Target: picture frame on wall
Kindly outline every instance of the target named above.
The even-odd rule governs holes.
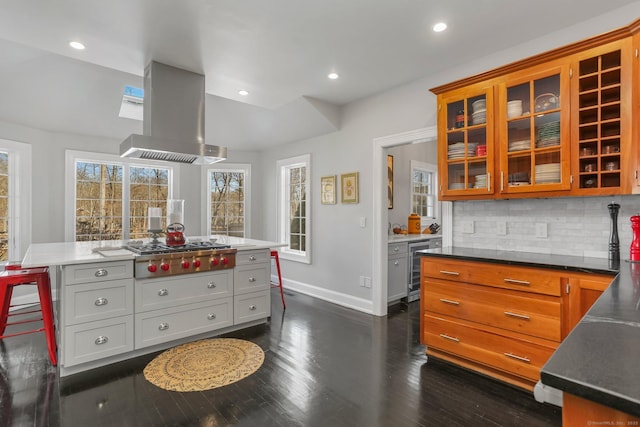
[[[326,176],[321,177],[321,204],[336,204],[336,189],[336,175]]]
[[[341,174],[341,203],[358,203],[358,172],[352,172],[354,173]]]
[[[388,209],[393,209],[393,189],[394,191],[393,184],[394,184],[393,179],[393,171],[394,163],[393,165],[394,160],[392,155],[388,155],[387,157],[388,175]]]

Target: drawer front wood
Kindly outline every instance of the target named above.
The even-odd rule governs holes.
[[[271,315],[270,308],[271,310],[270,291],[263,291],[234,296],[234,324],[240,324],[254,320],[257,320],[269,317]]]
[[[546,362],[553,352],[555,348],[545,347],[533,343],[502,336],[435,316],[424,315],[424,324],[423,339],[428,348],[434,348],[482,364],[534,381],[539,380],[540,369]]]
[[[258,265],[252,265],[236,266],[234,274],[234,291],[236,295],[241,294],[254,292],[269,289],[270,285],[270,264],[260,264]]]
[[[62,304],[64,308],[64,315],[65,325],[72,325],[80,323],[101,320],[114,317],[133,314],[133,279],[123,279],[96,283],[87,283],[64,286]]]
[[[247,265],[265,263],[270,263],[270,250],[264,249],[265,250],[260,250],[238,251],[236,254],[236,266],[241,265]]]
[[[466,261],[446,259],[434,257],[423,257],[423,276],[448,280],[480,284],[507,289],[557,296],[561,296],[561,272],[550,270],[504,265],[496,263]]]
[[[388,256],[404,254],[405,256],[408,252],[408,243],[406,242],[402,242],[400,243],[390,243],[388,246]]]
[[[68,367],[128,352],[134,350],[134,339],[133,314],[110,319],[65,327],[62,349],[64,353],[64,366]]]
[[[561,321],[561,312],[562,308],[560,298],[540,296],[536,294],[509,291],[476,285],[467,285],[460,283],[450,283],[433,280],[426,280],[424,292],[424,308],[428,311],[442,314],[504,329],[559,342],[562,338]]]
[[[122,261],[116,261],[62,266],[63,285],[83,283],[92,283],[113,280],[124,279],[133,277],[133,260],[126,260]]]
[[[233,299],[229,297],[217,300],[149,312],[136,315],[135,324],[135,348],[138,349],[222,328],[233,325]]]
[[[213,273],[201,273],[166,277],[161,279],[137,280],[135,288],[135,302],[136,312],[142,312],[204,301],[230,297],[233,295],[233,270],[224,270]]]

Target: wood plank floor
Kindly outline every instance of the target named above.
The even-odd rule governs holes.
[[[32,334],[0,341],[0,426],[228,426],[561,426],[561,410],[555,406],[537,403],[531,394],[433,359],[427,360],[419,340],[418,302],[396,307],[386,318],[374,317],[303,295],[286,291],[287,311],[283,313],[278,294],[273,294],[271,323],[227,335],[249,340],[261,346],[265,352],[265,362],[258,372],[234,384],[205,392],[176,393],[162,390],[147,382],[142,375],[142,369],[152,356],[67,378],[60,382],[49,362],[43,334]]]

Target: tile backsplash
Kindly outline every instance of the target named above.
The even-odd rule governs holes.
[[[453,246],[530,252],[604,258],[608,257],[608,246],[611,229],[611,221],[607,205],[614,202],[621,206],[618,217],[618,225],[621,259],[628,259],[632,235],[629,217],[640,214],[640,195],[608,197],[577,197],[538,199],[489,200],[485,201],[458,201],[453,203]]]

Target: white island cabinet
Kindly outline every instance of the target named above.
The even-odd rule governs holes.
[[[218,241],[237,249],[235,269],[170,276],[157,279],[135,279],[134,274],[135,253],[118,249],[127,243],[123,241],[76,242],[31,244],[22,262],[23,267],[49,266],[55,298],[59,375],[63,377],[168,348],[190,341],[214,336],[267,322],[270,315],[270,250],[284,245],[274,242],[218,236]]]

